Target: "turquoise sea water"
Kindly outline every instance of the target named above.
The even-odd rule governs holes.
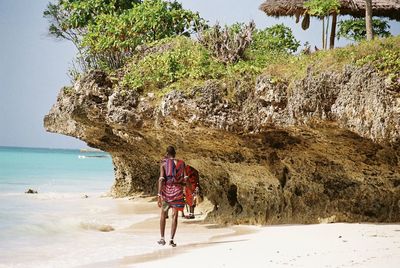
[[[81,254],[94,254],[94,259],[98,259],[96,247],[110,239],[115,239],[116,232],[105,237],[97,231],[98,227],[105,224],[111,225],[115,228],[121,228],[141,218],[124,217],[116,214],[116,206],[121,205],[121,201],[106,197],[113,183],[113,172],[112,159],[108,154],[101,152],[84,153],[77,150],[0,147],[0,267],[71,267],[82,263]],[[23,193],[29,188],[37,190],[39,194],[27,194]],[[76,247],[76,243],[86,244],[86,251]],[[62,259],[57,257],[66,254]]]
[[[65,268],[76,267],[121,267],[119,266],[110,266],[106,263],[121,260],[125,257],[149,253],[161,249],[156,242],[159,238],[159,230],[157,224],[150,231],[140,225],[135,224],[151,218],[157,222],[159,211],[157,205],[154,201],[136,198],[131,200],[130,198],[115,199],[107,195],[114,181],[112,160],[106,153],[83,153],[78,150],[45,149],[0,147],[0,268],[33,267]],[[179,233],[179,242],[193,243],[194,239],[205,239],[200,236],[193,237],[189,235],[184,236]],[[37,190],[39,194],[24,194],[28,187]],[[102,155],[107,157],[93,158],[89,155]],[[104,227],[111,228],[111,231],[104,232]]]
[[[107,191],[113,183],[113,170],[111,157],[107,154],[102,152],[97,152],[85,153],[78,150],[53,149],[31,148],[4,147],[0,147],[0,193],[20,193],[30,188],[43,192],[74,192],[97,191]],[[93,155],[98,156],[105,156],[101,158],[86,158]]]

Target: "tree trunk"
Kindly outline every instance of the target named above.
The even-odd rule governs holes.
[[[322,20],[322,49],[325,49],[325,17],[323,17]]]
[[[330,19],[329,21],[330,16],[326,16],[326,26],[325,41],[325,49],[328,49],[328,41],[329,29],[329,25]]]
[[[366,24],[367,40],[372,40],[374,37],[372,19],[372,0],[365,0],[366,6],[366,15],[365,20],[366,18]]]
[[[332,23],[331,28],[330,43],[330,47],[328,48],[333,49],[335,45],[336,30],[337,18],[337,14],[336,12],[332,14]]]

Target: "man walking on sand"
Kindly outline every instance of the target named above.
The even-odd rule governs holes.
[[[184,216],[187,219],[193,219],[195,218],[194,214],[194,210],[196,206],[199,193],[199,175],[198,171],[194,168],[188,165],[186,165],[185,170],[186,174],[188,177],[186,184],[185,191],[185,200],[187,204],[189,207],[189,215]]]
[[[185,205],[184,196],[184,191],[183,189],[187,180],[184,161],[175,159],[176,152],[173,146],[167,146],[166,156],[161,160],[160,167],[160,177],[158,183],[158,205],[161,209],[160,220],[160,230],[161,238],[157,243],[161,245],[165,245],[165,234],[166,218],[168,209],[172,207],[172,215],[171,236],[169,244],[173,247],[175,247],[174,239],[178,222],[178,211],[183,211]]]

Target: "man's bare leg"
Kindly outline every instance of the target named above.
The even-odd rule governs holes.
[[[170,244],[171,246],[175,246],[177,245],[173,242],[177,228],[178,222],[178,210],[175,208],[173,208],[172,217],[171,234],[171,239]]]
[[[166,218],[166,213],[163,208],[161,208],[160,221],[160,231],[161,239],[157,242],[160,244],[164,245],[165,243],[165,234]]]

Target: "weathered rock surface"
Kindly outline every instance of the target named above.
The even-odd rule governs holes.
[[[155,194],[158,175],[158,163],[167,145],[172,144],[177,148],[178,156],[200,171],[203,196],[214,204],[214,210],[207,219],[229,223],[312,223],[324,218],[353,222],[360,221],[399,222],[400,215],[400,94],[386,88],[384,80],[370,67],[356,68],[348,67],[340,73],[328,73],[314,74],[310,71],[306,78],[290,86],[283,83],[275,83],[267,76],[260,76],[252,89],[245,89],[238,83],[234,89],[216,81],[209,81],[203,86],[181,91],[172,91],[158,100],[153,93],[138,93],[114,88],[109,78],[101,71],[92,71],[71,89],[61,91],[56,103],[44,120],[45,127],[49,131],[77,137],[92,146],[108,152],[112,155],[115,168],[115,183],[112,189],[113,196],[120,197],[139,192]]]

